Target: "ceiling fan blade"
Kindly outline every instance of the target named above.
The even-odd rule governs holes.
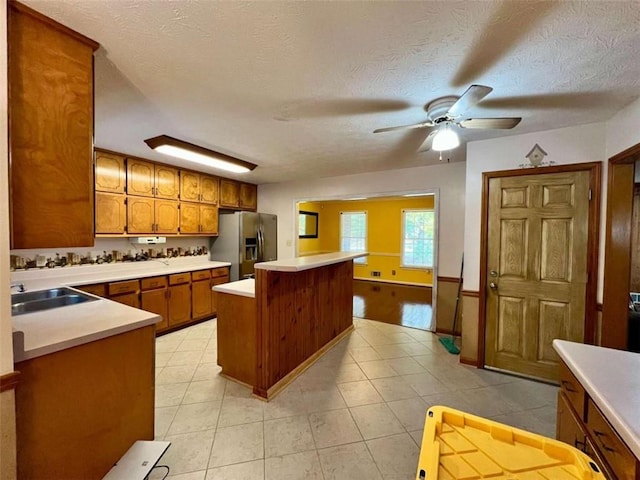
[[[506,117],[502,118],[473,118],[464,120],[458,123],[461,128],[481,129],[509,129],[513,128],[519,124],[522,118],[518,117]]]
[[[465,92],[451,107],[448,112],[448,115],[452,117],[456,117],[462,114],[482,100],[487,95],[493,90],[491,87],[479,85],[471,85]]]
[[[435,126],[431,121],[427,121],[421,123],[410,125],[390,127],[380,128],[373,131],[373,133],[380,133],[384,132],[400,130],[409,129],[414,129],[430,127]]]
[[[437,130],[433,130],[435,131],[430,132],[428,136],[426,138],[417,152],[418,153],[422,153],[426,152],[431,151],[432,142],[434,137],[437,132]]]

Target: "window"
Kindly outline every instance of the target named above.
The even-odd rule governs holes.
[[[341,212],[340,247],[341,251],[346,252],[365,252],[367,243],[367,216],[366,212]],[[355,258],[354,263],[366,264],[365,257]]]
[[[402,259],[401,263],[403,267],[426,268],[431,268],[434,264],[434,210],[407,209],[402,211]]]

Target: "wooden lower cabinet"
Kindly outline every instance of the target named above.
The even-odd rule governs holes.
[[[211,277],[210,288],[212,288],[217,285],[218,285],[230,282],[229,274],[229,270],[227,267],[211,269]],[[212,290],[210,291],[211,297],[212,314],[217,315],[218,309],[218,294]]]
[[[598,408],[584,388],[563,361],[560,367],[560,391],[558,395],[557,418],[557,439],[577,448],[591,457],[602,471],[606,477],[612,480],[640,480],[640,460],[634,456],[612,426]]]
[[[151,312],[163,317],[160,323],[156,324],[156,330],[160,332],[168,328],[168,295],[167,280],[165,276],[141,279],[140,309]]]
[[[140,284],[139,280],[126,280],[128,281],[114,282],[108,284],[107,288],[110,300],[136,308],[140,308],[140,299],[139,295],[140,291]]]
[[[154,358],[155,342],[153,324],[135,330],[17,363],[15,368],[20,371],[20,383],[15,392],[18,479],[98,479],[103,477],[136,440],[154,440],[154,389],[155,379]]]
[[[195,320],[205,318],[211,315],[212,311],[210,270],[202,270],[204,271],[193,272],[192,275],[192,318]]]
[[[192,320],[191,313],[191,283],[187,283],[183,284],[170,286],[168,292],[169,297],[168,308],[169,309],[168,322],[170,327],[186,323]]]

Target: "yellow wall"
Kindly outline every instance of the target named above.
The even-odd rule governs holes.
[[[358,278],[382,280],[432,285],[433,277],[432,270],[404,268],[400,266],[401,238],[402,231],[401,216],[402,209],[434,208],[434,196],[391,199],[373,199],[353,201],[328,201],[299,203],[299,210],[319,212],[319,239],[298,239],[298,255],[340,251],[340,212],[351,211],[367,211],[368,244],[367,248],[369,255],[366,259],[366,265],[355,265],[354,276]],[[371,277],[371,271],[381,271],[381,277]]]

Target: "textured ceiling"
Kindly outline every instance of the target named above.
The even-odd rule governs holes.
[[[181,165],[179,161],[153,153],[142,140],[165,133],[259,164],[259,168],[239,178],[259,183],[410,167],[439,162],[436,152],[417,153],[427,130],[373,134],[375,128],[426,121],[425,104],[440,96],[462,94],[471,83],[493,86],[494,91],[467,116],[523,116],[521,124],[511,131],[460,131],[466,141],[604,121],[640,95],[640,1],[535,2],[531,1],[314,2],[254,2],[106,0],[23,0],[26,4],[101,43],[96,56],[96,146]],[[465,160],[465,145],[449,153],[451,161]]]

